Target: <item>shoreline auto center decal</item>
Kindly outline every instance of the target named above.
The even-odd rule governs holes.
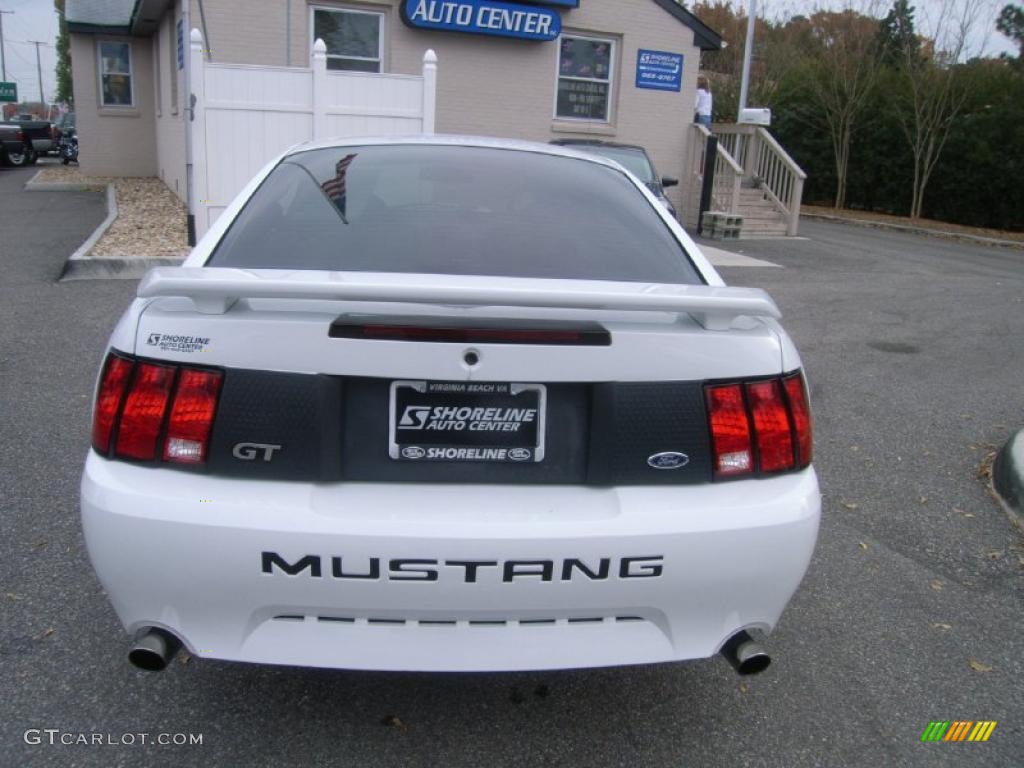
[[[490,0],[403,0],[400,7],[402,19],[408,26],[421,29],[470,33],[542,41],[554,41],[561,33],[561,17],[557,11],[547,8]],[[570,8],[578,7],[579,0],[547,0],[542,4]]]
[[[642,49],[638,51],[637,60],[635,87],[660,90],[681,92],[683,62],[684,58],[682,54]]]
[[[189,335],[158,333],[149,333],[146,342],[148,346],[156,347],[162,352],[191,353],[203,351],[205,347],[209,345],[210,337],[201,337]]]
[[[542,385],[486,382],[448,382],[401,381],[393,383],[391,398],[390,456],[394,459],[406,460],[516,462],[540,461],[543,457],[545,389]]]

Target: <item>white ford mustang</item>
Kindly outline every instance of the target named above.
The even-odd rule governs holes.
[[[816,541],[821,501],[811,458],[811,421],[801,363],[771,299],[760,290],[727,287],[687,235],[640,182],[613,162],[549,145],[466,138],[428,137],[320,143],[295,147],[264,168],[214,224],[182,267],[151,270],[112,335],[97,385],[92,440],[81,486],[83,528],[94,567],[134,644],[128,658],[143,669],[162,669],[183,643],[194,656],[263,663],[379,670],[514,670],[607,666],[724,656],[743,674],[762,670],[770,659],[748,631],[771,631],[804,574]]]

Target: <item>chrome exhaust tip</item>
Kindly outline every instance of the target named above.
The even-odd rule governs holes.
[[[731,637],[721,649],[721,653],[737,672],[741,676],[753,675],[764,671],[771,663],[771,659],[767,652],[756,642],[751,637],[744,629]]]
[[[141,631],[128,654],[128,659],[131,664],[140,669],[154,672],[164,670],[180,649],[182,644],[178,638],[166,630],[155,628],[149,628]]]

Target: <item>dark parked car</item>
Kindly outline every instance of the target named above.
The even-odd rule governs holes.
[[[660,177],[644,148],[640,146],[585,139],[558,139],[550,142],[555,145],[566,146],[606,157],[619,163],[643,182],[661,202],[674,218],[678,218],[675,208],[665,195],[664,188],[678,185],[678,179],[670,177]]]
[[[16,124],[0,123],[0,163],[17,167],[28,165],[34,162],[35,156],[31,145],[22,128]]]
[[[75,112],[69,111],[60,116],[55,124],[55,137],[59,144],[61,138],[68,132],[75,132],[76,126],[76,121]]]

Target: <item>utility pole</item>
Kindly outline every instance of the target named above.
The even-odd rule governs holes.
[[[752,53],[757,4],[757,0],[749,0],[747,33],[745,42],[740,94],[738,107],[737,122],[741,119],[743,110],[747,107],[747,101]]]
[[[47,45],[46,41],[26,41],[33,44],[36,46],[37,70],[37,74],[39,81],[40,104],[46,104],[43,91],[43,83],[41,71],[40,45]]]
[[[6,71],[5,56],[3,38],[3,14],[14,14],[14,11],[0,10],[0,71],[2,71],[2,75],[0,75],[0,81],[6,82]]]

